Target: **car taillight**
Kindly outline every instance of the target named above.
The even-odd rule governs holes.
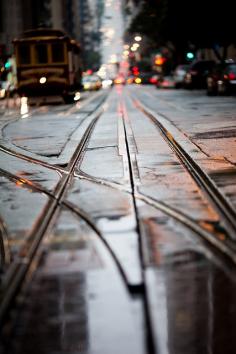
[[[234,73],[229,73],[228,76],[229,80],[235,80],[236,78],[236,74]]]
[[[158,80],[155,78],[150,78],[149,81],[150,83],[155,84],[156,84]]]

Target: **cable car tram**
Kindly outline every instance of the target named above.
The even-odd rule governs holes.
[[[33,96],[61,95],[66,102],[70,102],[74,96],[75,92],[81,88],[82,72],[82,66],[80,52],[80,47],[78,43],[70,38],[63,32],[59,30],[39,28],[38,29],[26,31],[21,38],[15,39],[13,42],[16,61],[17,79],[17,90],[20,95]]]

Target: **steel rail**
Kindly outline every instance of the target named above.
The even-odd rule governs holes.
[[[0,297],[0,323],[3,322],[6,316],[10,305],[13,301],[17,293],[20,288],[25,277],[30,268],[34,258],[41,244],[46,233],[52,225],[54,218],[59,211],[59,208],[62,202],[68,186],[73,175],[76,164],[88,142],[95,125],[102,112],[99,112],[90,123],[85,132],[68,166],[68,174],[64,174],[58,183],[56,192],[53,199],[50,199],[42,212],[41,216],[31,232],[29,239],[30,240],[20,252],[21,257],[18,258],[16,262],[13,263],[11,268],[4,279]]]
[[[5,224],[1,217],[0,218],[0,271],[3,270],[6,266],[10,264],[11,258],[9,243],[9,238],[6,225]],[[1,273],[0,275],[1,277]]]
[[[230,244],[224,243],[221,239],[217,238],[215,234],[210,232],[201,225],[195,220],[176,209],[168,205],[163,202],[158,201],[138,191],[136,185],[134,193],[135,198],[161,211],[174,219],[190,229],[195,233],[205,239],[216,247],[222,252],[229,257],[231,261],[236,264],[236,255]],[[105,186],[129,194],[133,192],[125,186],[103,179],[87,175],[83,173],[75,175],[79,178],[84,179],[96,184]]]
[[[53,165],[47,162],[35,157],[27,155],[19,151],[25,151],[22,149],[17,147],[17,151],[4,145],[3,143],[0,143],[0,151],[1,151],[7,154],[23,160],[27,162],[36,164],[41,165],[47,168],[60,172],[65,172],[65,169],[58,165],[53,164]],[[86,116],[83,120],[84,121],[91,115],[98,111],[100,106],[101,106],[108,96],[103,93],[99,93],[94,96],[87,98],[81,103],[80,102],[80,106],[79,110],[77,109],[73,106],[67,109],[66,111],[66,115],[69,114],[73,114],[75,110],[80,112],[81,109],[86,107],[87,105],[97,101],[98,99],[98,106]],[[3,129],[10,124],[12,124],[13,121],[9,122],[6,122],[2,128],[0,129]],[[15,122],[22,119],[20,118],[22,117],[17,117],[14,121]],[[39,109],[38,107],[33,113],[35,114]],[[80,127],[78,125],[78,127],[74,129],[76,130]],[[102,101],[100,101],[100,100],[102,96]]]
[[[142,103],[135,98],[133,101],[136,107],[141,111],[157,126],[163,137],[167,141],[169,145],[180,160],[186,167],[189,172],[196,182],[205,192],[209,199],[220,214],[224,222],[228,237],[233,241],[236,241],[236,213],[233,207],[229,201],[222,193],[211,178],[203,171],[197,162],[193,160],[193,159],[176,140],[173,136],[163,125],[158,119],[157,114],[153,112]]]
[[[66,201],[62,204],[86,222],[97,235],[110,253],[115,262],[118,269],[127,287],[131,294],[134,294],[139,293],[143,291],[143,282],[137,283],[133,283],[129,281],[128,276],[124,268],[118,258],[115,252],[112,248],[109,243],[104,237],[102,233],[96,225],[89,215],[79,208],[72,203],[67,201]]]

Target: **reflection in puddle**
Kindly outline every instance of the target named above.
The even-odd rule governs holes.
[[[132,230],[136,228],[136,220],[133,214],[129,215],[128,215],[121,217],[114,217],[104,218],[100,218],[98,222],[98,226],[102,231],[103,232],[116,232],[114,233],[121,232],[125,232],[128,230]]]
[[[235,352],[236,345],[234,331],[236,323],[236,307],[233,305],[236,292],[236,283],[227,277],[225,273],[213,262],[200,253],[192,251],[191,252],[185,251],[177,257],[173,255],[172,263],[149,272],[148,276],[149,282],[148,290],[150,299],[149,305],[152,309],[154,325],[157,339],[158,353],[164,354],[178,354],[189,353],[193,354],[216,353],[228,353]]]

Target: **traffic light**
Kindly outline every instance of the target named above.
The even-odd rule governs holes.
[[[11,62],[8,60],[4,65],[5,69],[10,69],[11,65]]]
[[[155,62],[154,60],[155,64],[155,65],[160,66],[161,66],[166,62],[166,58],[159,54],[155,56]]]
[[[190,61],[194,59],[195,56],[194,53],[189,51],[189,52],[186,53],[186,59]]]
[[[133,66],[135,67],[132,67],[132,71],[133,75],[137,76],[138,74],[139,76],[139,68],[137,66]]]

